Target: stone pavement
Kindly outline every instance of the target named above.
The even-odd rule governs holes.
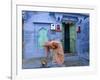
[[[89,64],[89,60],[86,59],[78,56],[76,55],[72,56],[65,56],[65,58],[64,65],[60,66],[56,64],[54,64],[52,63],[52,59],[49,59],[48,62],[47,67],[43,67],[41,63],[41,58],[34,58],[27,60],[23,60],[23,61],[22,65],[23,63],[22,68],[25,69],[32,69],[41,68],[45,68],[58,67],[67,67],[80,66],[88,66]]]

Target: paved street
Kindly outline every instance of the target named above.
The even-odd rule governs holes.
[[[76,54],[75,56],[68,56],[66,57],[65,55],[65,59],[63,67],[67,67],[80,66],[88,66],[89,65],[89,61],[87,59],[80,57],[79,58]],[[27,60],[23,60],[23,69],[29,69],[40,68],[44,68],[41,63],[41,58],[34,58]],[[52,60],[50,58],[48,61],[47,67],[45,68],[58,67],[57,65],[52,64]]]

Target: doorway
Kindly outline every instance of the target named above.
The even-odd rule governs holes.
[[[64,39],[64,45],[63,43],[64,49],[64,53],[70,53],[70,36],[69,32],[70,34],[69,30],[70,32],[69,28],[69,24],[63,23],[63,29],[64,27],[63,31],[64,37],[63,35]]]
[[[66,22],[62,23],[63,35],[63,41],[64,53],[75,53],[76,51],[76,31],[75,24],[65,23]]]

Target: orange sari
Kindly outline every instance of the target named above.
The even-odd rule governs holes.
[[[62,44],[58,41],[51,41],[45,44],[47,45],[45,46],[47,55],[48,55],[48,53],[50,50],[51,48],[53,51],[53,57],[52,55],[53,59],[53,62],[56,62],[58,64],[63,64],[64,62],[64,54]],[[55,44],[55,45],[54,46],[54,44]],[[56,47],[55,48],[55,46],[56,46]]]

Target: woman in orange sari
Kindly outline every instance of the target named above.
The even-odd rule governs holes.
[[[44,46],[46,51],[47,56],[48,58],[49,53],[52,53],[52,55],[53,61],[52,59],[53,63],[59,64],[57,65],[62,65],[64,62],[64,54],[62,44],[58,41],[53,40],[51,41],[46,42]],[[51,50],[53,51],[50,51]]]

